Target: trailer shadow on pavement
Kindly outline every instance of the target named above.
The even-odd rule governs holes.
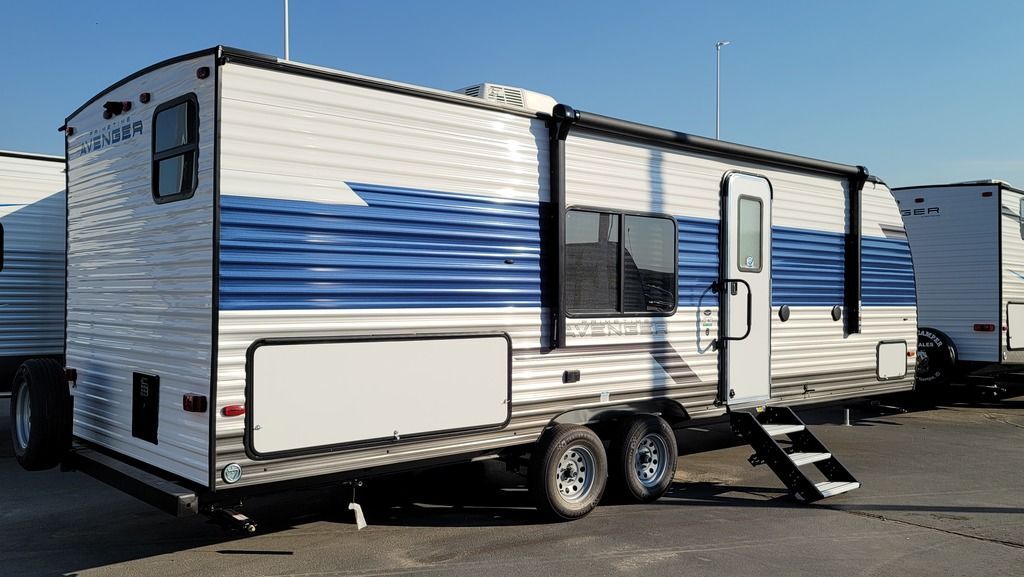
[[[315,556],[318,547],[351,547],[349,554],[371,556],[366,540],[384,530],[412,544],[455,533],[459,539],[440,547],[465,548],[481,534],[501,542],[502,536],[543,547],[543,534],[556,540],[590,532],[608,538],[627,539],[646,528],[652,516],[677,527],[687,544],[698,535],[737,531],[751,523],[750,540],[781,519],[797,522],[829,515],[845,525],[877,524],[880,531],[912,531],[1024,549],[1024,505],[1018,467],[1024,454],[1024,397],[1011,397],[998,401],[978,400],[967,394],[940,399],[937,405],[892,396],[881,403],[852,405],[852,427],[843,427],[843,406],[800,410],[801,415],[857,474],[863,489],[809,506],[796,502],[766,467],[752,468],[745,460],[751,451],[729,429],[728,422],[708,423],[679,431],[680,461],[675,483],[663,499],[650,505],[624,505],[609,496],[590,519],[562,526],[545,522],[535,512],[523,479],[492,460],[381,478],[357,490],[356,499],[363,507],[372,531],[357,532],[348,504],[353,500],[351,486],[286,492],[248,503],[244,511],[260,524],[256,539],[229,532],[201,517],[174,519],[82,474],[21,471],[12,455],[7,400],[0,399],[0,554],[3,576],[87,574],[124,574],[127,564],[142,566],[127,574],[166,574],[160,569],[170,560],[200,565],[213,575],[220,564],[277,558],[286,564],[294,555]],[[376,562],[388,559],[387,552],[374,551]],[[419,532],[417,528],[439,528],[437,534]],[[461,528],[490,527],[479,534]],[[687,510],[687,515],[671,515],[674,510]]]

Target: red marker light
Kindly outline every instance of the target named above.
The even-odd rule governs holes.
[[[139,101],[144,104],[145,104],[149,102],[151,98],[151,94],[148,92],[142,92],[139,97]]]
[[[183,397],[183,410],[187,412],[204,413],[207,411],[208,404],[207,397],[203,395],[193,394],[185,394]]]
[[[77,374],[77,369],[73,368],[65,368],[65,380],[72,383],[77,382],[78,375]]]
[[[222,414],[226,417],[232,417],[244,415],[246,413],[246,409],[245,405],[227,405],[222,410]]]
[[[995,332],[995,324],[974,324],[973,327],[974,331],[981,332]]]
[[[990,197],[992,196],[992,192],[990,191],[985,191],[983,192],[982,193],[982,197]]]
[[[915,198],[915,203],[922,203],[926,200],[922,197],[919,197]]]
[[[197,69],[196,75],[198,79],[204,79],[210,76],[210,67],[201,67]]]

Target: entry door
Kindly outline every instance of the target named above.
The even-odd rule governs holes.
[[[728,176],[724,182],[723,203],[722,281],[719,286],[723,329],[720,333],[722,399],[729,405],[753,403],[770,398],[771,253],[771,213],[772,191],[768,180],[759,176],[735,173]]]

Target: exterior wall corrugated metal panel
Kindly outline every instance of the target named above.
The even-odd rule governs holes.
[[[680,227],[680,307],[672,318],[574,319],[566,327],[574,347],[548,352],[550,315],[540,307],[539,208],[547,199],[547,133],[542,121],[304,77],[283,78],[275,72],[230,63],[223,68],[221,275],[217,388],[217,467],[233,462],[243,464],[243,485],[499,448],[533,441],[553,417],[567,410],[658,398],[676,399],[694,418],[723,412],[716,407],[718,355],[709,347],[717,332],[717,300],[708,289],[718,275],[718,192],[723,172],[743,166],[573,133],[567,144],[569,203],[675,215]],[[245,402],[246,351],[257,338],[272,338],[507,331],[513,342],[512,420],[506,429],[311,456],[252,462],[243,448],[244,419],[220,417],[221,407]],[[834,204],[845,195],[843,180],[764,170],[774,179],[784,226],[815,228],[842,235],[845,216]],[[835,397],[909,387],[909,381],[873,386],[866,377],[874,368],[874,345],[881,335],[913,335],[912,309],[865,315],[871,330],[855,339],[865,351],[843,369],[854,376],[837,381]],[[829,310],[820,306],[778,331],[797,336],[809,332],[828,342],[829,355],[843,350],[842,323],[822,322]],[[797,380],[832,375],[810,352],[782,364],[782,377]],[[580,382],[563,384],[563,371],[580,369]],[[869,221],[865,230],[881,238],[879,222]]]
[[[999,214],[996,186],[965,185],[907,189],[895,191],[902,208],[914,264],[920,326],[941,330],[955,342],[960,360],[969,361],[998,362],[1000,332],[974,332],[974,323],[1000,325],[999,293],[1000,263],[997,231]],[[985,190],[993,193],[988,197],[981,196]]]
[[[568,405],[564,397],[551,398],[550,389],[561,382],[561,368],[550,366],[550,356],[541,354],[538,204],[548,200],[546,130],[541,120],[309,78],[295,77],[230,63],[222,67],[222,270],[217,407],[244,402],[245,352],[255,338],[427,333],[508,332],[514,343],[513,419],[503,431],[404,443],[400,446],[263,462],[252,468],[242,448],[243,421],[217,416],[217,463],[241,462],[244,484],[477,451],[518,443],[539,433],[551,412]],[[589,396],[585,384],[574,395]]]
[[[60,162],[0,155],[0,224],[3,228],[4,240],[3,269],[0,273],[0,358],[60,355],[63,351],[63,335],[65,219],[64,164]],[[8,390],[10,382],[0,382],[0,390]]]
[[[121,85],[68,120],[76,132],[69,139],[68,309],[67,363],[78,370],[77,388],[73,389],[75,409],[74,435],[204,485],[208,484],[208,414],[186,413],[182,408],[183,393],[210,395],[213,299],[214,93],[215,74],[204,80],[197,79],[197,66],[216,67],[212,56],[166,66]],[[152,117],[156,106],[192,91],[197,96],[199,116],[198,188],[193,198],[164,204],[155,203],[151,193]],[[158,441],[157,445],[132,436],[133,371],[160,376]],[[82,146],[114,128],[142,122],[142,133],[116,142],[101,140],[101,147],[90,151]],[[103,120],[103,101],[135,101],[133,110],[110,120]],[[150,104],[140,104],[137,96],[144,91],[153,95]]]

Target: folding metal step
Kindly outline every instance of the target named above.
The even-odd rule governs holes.
[[[730,410],[730,420],[734,431],[741,435],[753,448],[755,452],[748,460],[753,465],[767,464],[798,500],[805,502],[811,502],[851,491],[860,487],[859,483],[818,438],[813,435],[795,413],[787,407],[765,407],[755,412]],[[813,481],[801,468],[812,464],[826,480],[822,482]]]
[[[768,436],[776,437],[798,432],[805,430],[805,425],[801,424],[765,424],[761,427],[770,435]]]
[[[824,498],[848,492],[860,488],[860,482],[827,481],[818,483],[815,486],[816,488],[822,496]]]
[[[788,454],[791,461],[798,466],[802,466],[820,461],[826,460],[832,457],[831,453],[825,452],[818,453],[802,452],[795,452]]]

